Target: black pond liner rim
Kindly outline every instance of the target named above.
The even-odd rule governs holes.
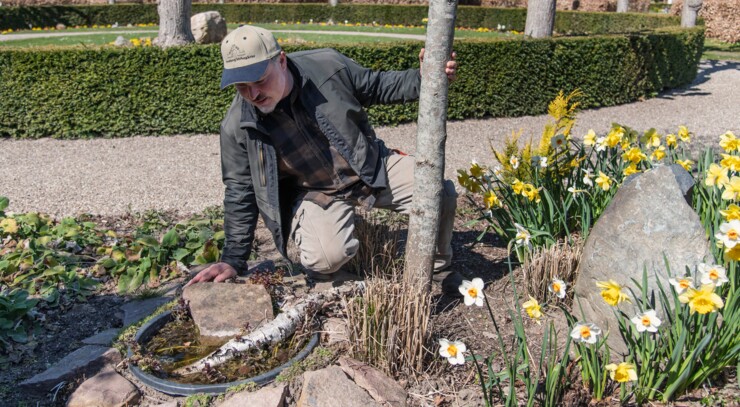
[[[306,357],[315,347],[319,341],[319,333],[315,333],[304,348],[295,356],[285,363],[271,370],[260,375],[237,381],[218,384],[185,384],[167,380],[148,374],[132,364],[128,366],[135,377],[151,388],[170,395],[186,396],[200,393],[213,394],[225,393],[228,388],[252,382],[259,385],[265,384],[272,381],[285,369]],[[138,331],[134,339],[139,345],[151,339],[165,324],[171,320],[172,312],[168,311],[145,323]],[[129,345],[128,356],[132,357],[133,353]]]

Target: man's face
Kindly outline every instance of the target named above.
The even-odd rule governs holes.
[[[254,82],[236,83],[235,87],[241,96],[248,101],[263,113],[267,114],[272,112],[282,98],[286,96],[286,73],[285,58],[281,56],[279,59],[271,60],[264,74],[258,81]]]

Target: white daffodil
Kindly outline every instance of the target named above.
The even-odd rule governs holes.
[[[661,320],[657,316],[655,310],[649,310],[640,315],[637,315],[630,320],[635,326],[638,332],[641,333],[646,331],[652,333],[657,332],[657,328],[662,324]]]
[[[548,157],[541,157],[539,164],[541,168],[547,168],[548,164]]]
[[[725,283],[729,281],[727,277],[726,270],[725,268],[718,265],[709,265],[702,263],[697,266],[701,276],[700,281],[703,284],[712,284],[718,287]]]
[[[551,147],[554,149],[558,149],[562,148],[566,146],[566,139],[564,135],[560,134],[555,136],[551,138]]]
[[[732,249],[740,240],[740,220],[732,220],[729,222],[725,222],[720,225],[720,231],[714,236],[721,241],[726,249]]]
[[[443,338],[439,340],[440,347],[439,352],[440,356],[447,358],[448,362],[453,365],[461,365],[465,363],[464,355],[462,354],[467,350],[466,346],[463,342],[459,341],[450,341]]]
[[[564,299],[566,295],[567,284],[562,280],[555,278],[550,283],[548,286],[548,291],[552,293],[560,299]]]
[[[677,294],[681,294],[685,291],[690,288],[694,288],[694,284],[693,278],[689,277],[678,277],[674,278],[670,278],[668,281],[674,288]]]
[[[597,137],[595,149],[597,152],[601,152],[606,150],[607,146],[605,137],[599,137],[598,139]]]
[[[531,244],[530,239],[531,241],[531,235],[521,224],[515,223],[516,230],[517,232],[515,237],[515,241],[516,245],[521,246],[530,246]]]
[[[513,169],[515,170],[517,169],[519,165],[519,161],[518,157],[514,156],[511,156],[509,162]]]
[[[593,323],[577,323],[572,330],[570,335],[575,341],[582,342],[589,344],[594,344],[598,341],[598,336],[601,335],[601,329]]]
[[[590,169],[583,169],[583,170],[585,174],[583,180],[584,184],[588,186],[593,186],[593,181],[592,179],[593,175]]]
[[[567,191],[574,195],[576,195],[583,192],[587,192],[585,190],[581,189],[576,189],[576,188],[572,186],[568,188]]]
[[[467,307],[474,304],[477,306],[483,306],[484,302],[484,281],[480,278],[474,278],[472,281],[464,280],[459,287],[459,291],[464,297],[464,302]]]

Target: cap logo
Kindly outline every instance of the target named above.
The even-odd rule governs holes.
[[[248,55],[246,51],[239,48],[237,45],[233,44],[229,49],[224,60],[225,63],[230,63],[242,60],[246,60],[251,59],[257,57],[254,55]]]

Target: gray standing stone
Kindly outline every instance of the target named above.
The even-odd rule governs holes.
[[[67,407],[88,407],[92,406],[101,407],[120,407],[133,405],[137,404],[140,398],[140,392],[133,384],[117,373],[114,369],[107,367],[91,378],[83,382],[72,394],[68,400]]]
[[[71,353],[45,371],[31,378],[26,380],[20,384],[24,388],[41,393],[45,393],[62,381],[68,381],[80,375],[92,376],[106,366],[110,365],[114,365],[121,361],[121,355],[119,351],[113,348],[89,345],[91,346],[85,346]]]
[[[120,47],[128,47],[132,45],[129,40],[122,36],[118,36],[114,42],[114,45]]]
[[[117,328],[113,328],[100,332],[97,334],[82,340],[83,343],[90,345],[97,345],[108,346],[112,344],[114,338],[118,335],[119,329]]]
[[[350,358],[342,357],[339,360],[342,370],[359,386],[367,391],[374,400],[384,406],[393,407],[406,407],[407,392],[401,385],[377,369],[371,366]]]
[[[632,280],[641,281],[645,266],[648,273],[648,290],[655,290],[657,299],[657,278],[666,290],[671,290],[663,256],[667,257],[672,275],[683,274],[687,265],[693,270],[699,262],[713,262],[707,236],[698,216],[688,204],[685,196],[691,189],[690,177],[684,169],[677,165],[656,167],[651,170],[627,179],[591,230],[585,244],[574,289],[576,302],[582,305],[586,322],[596,323],[605,332],[610,331],[609,345],[616,352],[623,353],[627,350],[620,337],[613,307],[606,305],[595,282],[611,279],[625,287],[630,287],[638,293]],[[620,309],[629,315],[636,314],[636,308],[625,302],[619,305]],[[665,317],[660,315],[660,306],[655,304],[660,318],[665,321]],[[580,320],[580,312],[576,305],[574,313]]]
[[[227,34],[227,27],[225,19],[216,11],[208,11],[196,14],[191,17],[191,30],[196,43],[201,44],[220,43]]]
[[[157,297],[139,301],[133,301],[123,305],[121,308],[124,312],[123,325],[126,326],[133,324],[150,315],[159,307],[172,300],[172,297]]]
[[[287,395],[288,389],[287,385],[283,384],[263,388],[253,392],[244,391],[235,394],[226,399],[223,403],[215,405],[218,407],[242,407],[246,406],[255,407],[283,407],[285,404],[285,399]]]
[[[303,385],[300,397],[297,403],[297,407],[320,407],[340,405],[343,407],[359,407],[382,406],[377,402],[365,391],[348,378],[342,369],[337,366],[330,366],[317,371],[306,372],[303,376]]]
[[[183,299],[189,302],[189,306],[192,317],[200,332],[201,340],[207,343],[217,343],[237,335],[247,327],[254,328],[274,318],[271,297],[263,285],[218,283],[207,282],[192,285],[184,288],[183,293]]]

